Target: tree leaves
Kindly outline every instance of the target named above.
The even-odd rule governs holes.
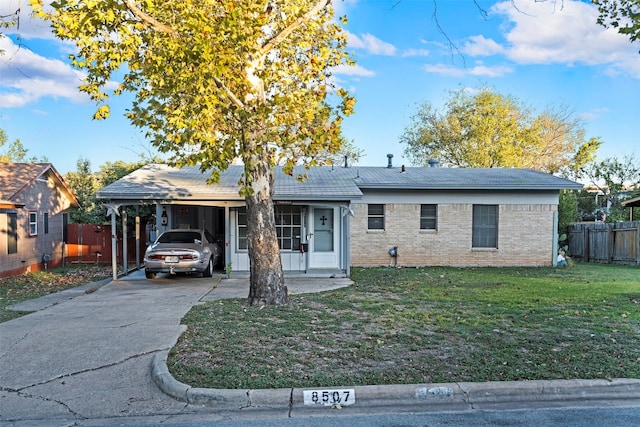
[[[135,92],[136,99],[127,115],[134,125],[145,128],[159,150],[173,153],[172,161],[177,164],[200,164],[203,169],[214,168],[223,169],[239,155],[248,162],[247,137],[259,129],[267,143],[252,144],[253,150],[263,150],[268,145],[294,161],[311,159],[338,138],[342,118],[353,111],[354,100],[343,88],[332,92],[328,69],[350,61],[345,51],[346,36],[332,20],[333,12],[327,1],[297,0],[267,7],[268,2],[251,0],[205,2],[194,0],[180,2],[117,0],[90,2],[71,0],[53,2],[53,11],[45,11],[40,0],[31,0],[37,15],[51,21],[58,37],[73,41],[79,51],[71,58],[73,65],[88,72],[87,81],[80,88],[100,104],[93,118],[102,119],[109,115],[107,90],[118,72],[125,72],[124,77],[112,94]],[[325,101],[329,95],[333,105]],[[261,90],[264,96],[255,97]]]
[[[583,131],[579,123],[566,108],[558,107],[536,114],[515,98],[498,93],[492,88],[483,87],[473,92],[463,88],[451,93],[443,111],[438,111],[429,103],[423,104],[413,116],[411,125],[406,128],[399,142],[406,144],[405,154],[413,163],[426,165],[431,158],[438,158],[444,165],[460,167],[514,167],[529,168],[550,173],[562,173],[575,176],[580,168],[592,159],[601,142],[597,138],[584,143]]]
[[[605,27],[611,26],[618,29],[619,33],[627,35],[632,42],[637,41],[640,37],[640,3],[636,0],[591,0],[598,7],[599,15],[597,23]]]

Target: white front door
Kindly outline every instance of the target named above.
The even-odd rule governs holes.
[[[338,268],[338,243],[337,216],[334,208],[313,208],[312,221],[311,239],[309,247],[309,267],[312,269],[333,269]]]

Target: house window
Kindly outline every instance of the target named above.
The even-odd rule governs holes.
[[[301,223],[301,206],[275,206],[275,212],[276,230],[280,249],[296,251],[300,249]],[[239,250],[248,250],[247,233],[247,219],[246,208],[240,208],[237,212],[238,221],[237,246]]]
[[[17,253],[18,230],[17,221],[17,213],[8,213],[7,216],[8,225],[7,236],[7,254],[13,254]]]
[[[238,228],[237,237],[237,248],[240,250],[248,250],[247,235],[247,217],[246,208],[241,208],[237,210],[237,230]]]
[[[300,249],[301,221],[301,206],[288,206],[275,206],[275,212],[276,228],[280,250],[292,250],[296,251]]]
[[[385,204],[368,204],[368,230],[384,230],[385,222]]]
[[[437,204],[422,204],[420,212],[420,230],[437,230]]]
[[[32,236],[37,236],[37,211],[29,211],[29,235]]]
[[[44,234],[48,234],[49,232],[49,217],[48,212],[45,212],[43,215],[43,224]]]
[[[473,248],[498,248],[498,205],[473,205],[472,245]]]

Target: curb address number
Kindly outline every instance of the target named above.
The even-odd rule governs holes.
[[[329,406],[340,405],[345,406],[355,404],[355,389],[336,389],[334,390],[303,390],[304,401],[304,405],[315,406]]]

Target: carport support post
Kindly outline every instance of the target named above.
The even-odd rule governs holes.
[[[137,204],[135,208],[136,213],[135,220],[135,230],[136,252],[136,269],[139,270],[140,268],[140,224],[139,207]]]
[[[111,247],[112,257],[112,261],[113,281],[117,280],[117,247],[116,224],[116,211],[114,210],[111,214],[111,234],[112,242]]]
[[[127,212],[123,206],[122,215],[123,243],[122,241],[123,249],[122,251],[123,255],[123,269],[124,275],[128,275],[128,259],[127,236],[128,232],[127,227]]]

